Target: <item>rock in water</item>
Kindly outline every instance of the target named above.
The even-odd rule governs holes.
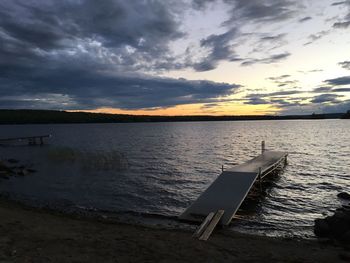
[[[13,173],[13,171],[8,167],[2,163],[0,161],[0,171],[6,172],[9,173]]]
[[[346,193],[347,192],[342,192],[337,195],[337,196],[342,199],[349,200],[350,200],[350,194]]]
[[[14,164],[20,162],[18,160],[14,159],[8,159],[8,161],[7,159],[8,163]]]

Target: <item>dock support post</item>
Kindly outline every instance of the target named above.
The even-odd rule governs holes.
[[[259,183],[260,193],[262,193],[262,184],[261,171],[261,167],[259,167],[258,177],[259,179]]]
[[[224,166],[223,164],[221,168],[222,172],[224,171]]]
[[[265,141],[262,141],[261,143],[261,147],[262,155],[265,151]]]

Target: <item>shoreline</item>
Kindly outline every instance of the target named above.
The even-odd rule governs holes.
[[[181,229],[165,229],[157,227],[138,225],[87,217],[76,215],[69,215],[57,212],[34,208],[0,197],[0,262],[231,262],[235,261],[243,262],[345,262],[350,259],[344,247],[334,246],[331,242],[325,241],[279,238],[252,235],[219,229],[215,231],[209,240],[205,242],[192,238],[192,232]]]

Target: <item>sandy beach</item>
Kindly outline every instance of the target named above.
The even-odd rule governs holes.
[[[0,199],[0,262],[345,262],[349,259],[344,248],[335,246],[329,243],[309,240],[282,239],[257,236],[218,230],[212,235],[209,241],[205,242],[194,239],[191,232],[176,230],[171,230],[117,223],[106,222],[34,209],[20,204]]]

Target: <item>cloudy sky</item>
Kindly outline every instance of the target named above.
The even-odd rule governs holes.
[[[314,112],[343,112],[350,109],[350,1],[313,0],[104,0],[0,0],[0,109],[29,109],[85,110],[103,112],[146,114],[200,114],[223,115],[256,114],[306,114]]]

